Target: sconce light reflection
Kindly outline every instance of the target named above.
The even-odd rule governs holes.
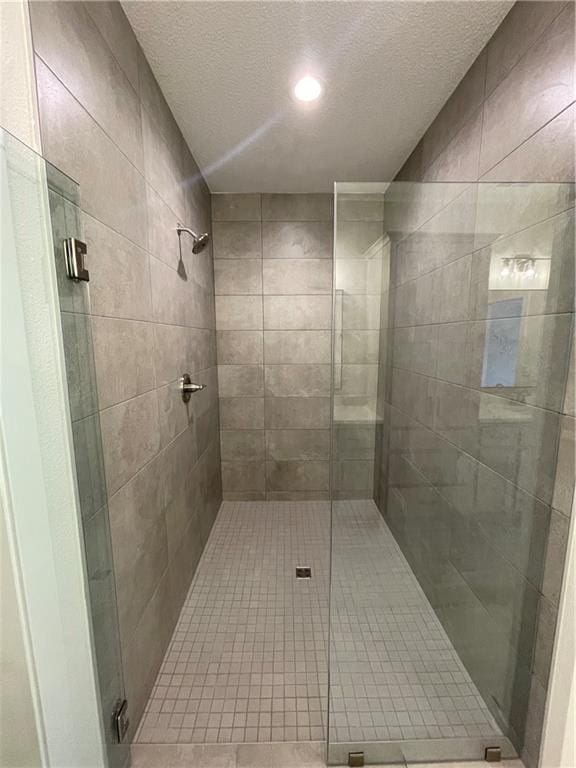
[[[536,267],[536,260],[533,256],[519,256],[502,258],[502,268],[500,272],[501,278],[505,279],[511,277],[533,279],[537,276]]]

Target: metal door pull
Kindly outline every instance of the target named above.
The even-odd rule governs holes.
[[[89,272],[84,265],[84,258],[87,253],[87,247],[85,243],[75,238],[71,237],[64,240],[64,251],[67,276],[71,279],[77,281],[89,281]]]

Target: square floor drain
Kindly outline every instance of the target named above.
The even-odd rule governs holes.
[[[306,567],[302,566],[300,567],[296,567],[296,579],[311,579],[311,567],[306,566]]]

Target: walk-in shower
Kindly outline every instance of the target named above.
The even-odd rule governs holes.
[[[229,225],[222,213],[214,223],[218,244],[258,226],[264,230],[262,317],[253,321],[260,330],[246,330],[243,317],[224,314],[235,300],[253,300],[253,285],[225,280],[255,266],[231,245],[216,248],[217,292],[223,303],[220,337],[221,436],[225,499],[137,733],[137,743],[237,743],[297,741],[326,742],[328,763],[461,760],[518,754],[528,734],[531,678],[542,674],[539,644],[552,498],[572,332],[574,190],[571,184],[399,183],[337,184],[333,208],[335,240],[329,254],[331,283],[322,283],[320,263],[301,253],[306,232],[314,232],[317,253],[327,214],[326,196],[307,196],[309,225],[290,223],[302,196],[263,196],[261,208],[250,209],[242,196],[220,196],[215,209],[235,210]],[[312,579],[296,579],[296,566],[312,566]],[[520,259],[535,264],[533,271],[511,269]],[[263,393],[263,422],[255,410]],[[263,359],[252,342],[263,343]]]
[[[407,764],[522,757],[527,768],[539,768],[545,711],[557,685],[549,685],[557,617],[562,618],[574,494],[574,5],[570,3],[443,3],[281,4],[157,3],[19,2],[0,14],[1,27],[18,22],[21,51],[7,60],[9,89],[0,111],[2,353],[0,497],[8,512],[0,532],[14,594],[7,622],[26,684],[1,685],[3,713],[19,724],[36,721],[40,759],[5,759],[0,738],[0,763],[104,768],[166,768]],[[303,110],[289,97],[290,83],[309,70],[327,85],[323,96]],[[27,701],[15,718],[4,702],[22,691]],[[17,140],[25,95],[31,119]],[[258,29],[266,45],[241,46]],[[25,741],[13,729],[11,755]],[[396,66],[403,77],[380,77]]]
[[[129,737],[137,744],[203,744],[208,751],[226,745],[312,742],[330,764],[459,760],[516,755],[533,736],[533,681],[546,676],[551,662],[542,635],[550,630],[545,600],[554,563],[554,510],[566,466],[560,466],[573,322],[574,282],[574,188],[573,184],[426,183],[396,182],[388,184],[337,184],[333,202],[330,196],[262,196],[258,210],[236,199],[231,231],[264,229],[268,243],[260,262],[263,312],[250,321],[259,328],[219,330],[220,421],[225,497],[215,521],[201,529],[205,546],[186,594],[163,660]],[[126,735],[125,666],[120,650],[117,598],[90,320],[90,282],[68,279],[63,247],[68,237],[83,238],[79,187],[51,165],[46,170],[90,599],[102,718],[107,727],[109,764],[124,765],[127,752],[118,742]],[[233,305],[252,284],[225,281],[226,268],[234,277],[253,267],[221,248],[231,248],[222,214],[216,222],[216,295]],[[193,486],[185,485],[183,496],[170,503],[169,515],[185,515],[198,504]],[[319,259],[301,258],[306,233],[313,233]],[[182,408],[177,379],[168,389],[171,410]],[[182,456],[169,452],[165,471],[181,472]],[[243,315],[219,312],[224,326],[245,322]],[[201,435],[201,409],[186,415]],[[293,222],[305,210],[318,221]],[[156,480],[138,492],[154,496]],[[237,220],[243,204],[248,222]]]

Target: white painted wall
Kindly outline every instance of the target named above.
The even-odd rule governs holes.
[[[41,741],[39,737],[30,657],[19,575],[9,541],[7,525],[8,489],[4,461],[0,463],[0,722],[0,766],[36,768],[42,764]],[[27,2],[0,2],[0,125],[38,153],[40,147],[28,12]],[[6,202],[0,197],[0,204]]]
[[[559,612],[557,634],[552,666],[542,747],[541,768],[574,768],[576,764],[576,507],[573,503],[563,590]]]
[[[4,516],[4,504],[0,504],[0,588],[1,592],[0,609],[0,765],[12,768],[35,768],[42,765],[40,747],[36,725],[36,713],[34,705],[23,626],[15,581],[15,571],[9,546]]]
[[[0,126],[38,153],[41,149],[38,116],[28,4],[25,0],[0,0]]]

